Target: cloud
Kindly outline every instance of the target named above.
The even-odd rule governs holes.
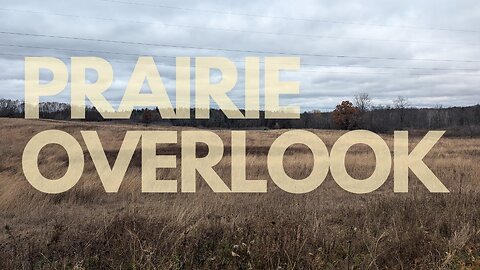
[[[480,60],[480,7],[475,0],[455,1],[381,1],[377,0],[357,1],[276,1],[271,3],[254,1],[164,1],[160,4],[145,1],[148,5],[90,0],[78,2],[52,1],[28,1],[4,3],[0,11],[1,31],[79,37],[140,43],[181,45],[189,47],[222,48],[240,51],[208,50],[100,42],[16,35],[0,34],[0,69],[0,97],[23,99],[23,56],[54,56],[66,60],[73,56],[99,56],[111,61],[115,74],[115,83],[105,96],[116,105],[121,98],[138,56],[153,55],[159,66],[159,71],[172,99],[174,95],[175,79],[174,56],[225,56],[237,62],[241,74],[244,56],[273,56],[276,54],[265,54],[241,51],[297,53],[318,56],[302,56],[302,71],[282,77],[301,82],[301,95],[282,97],[284,103],[301,104],[303,110],[317,109],[330,110],[338,103],[360,92],[369,92],[377,105],[388,105],[398,96],[405,96],[413,106],[462,106],[480,103],[480,62],[406,60],[410,59],[451,60]],[[230,94],[238,106],[242,107],[244,81],[240,73],[238,85]],[[68,88],[52,100],[68,101]],[[362,57],[326,57],[321,55]]]

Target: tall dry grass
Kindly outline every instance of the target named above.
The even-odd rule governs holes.
[[[412,174],[409,194],[394,194],[392,176],[379,191],[364,195],[349,194],[337,186],[330,175],[316,191],[302,195],[293,195],[278,189],[269,178],[266,163],[266,154],[271,143],[282,131],[249,131],[247,137],[247,175],[252,179],[269,179],[269,192],[265,194],[215,194],[200,179],[197,194],[142,194],[140,185],[141,173],[140,148],[136,153],[118,194],[105,194],[80,134],[80,130],[98,130],[109,160],[113,162],[126,130],[156,128],[130,125],[0,119],[0,225],[0,269],[32,268],[51,269],[63,268],[92,269],[118,268],[127,269],[336,269],[371,269],[384,268],[407,269],[464,269],[480,267],[480,202],[478,165],[480,161],[480,139],[443,138],[426,158],[426,162],[450,190],[451,194],[430,194]],[[64,130],[77,138],[84,148],[86,159],[83,177],[71,191],[56,195],[43,194],[30,186],[23,175],[21,165],[22,152],[29,139],[46,128]],[[365,146],[356,146],[349,151],[347,162],[349,174],[356,177],[366,177],[374,170],[374,156]],[[50,146],[41,152],[40,168],[46,177],[58,177],[64,173],[68,160],[65,152],[60,147]],[[304,147],[296,145],[286,153],[285,168],[292,177],[301,178],[309,174],[312,162],[311,153]],[[342,131],[314,131],[330,148]],[[230,171],[229,155],[214,168],[228,182]],[[180,178],[179,169],[158,171],[159,177]],[[179,153],[179,145],[171,145],[158,151]],[[229,146],[229,131],[222,130],[217,132]],[[392,136],[382,135],[391,148]],[[413,137],[412,147],[421,138]],[[181,130],[175,127],[162,129]]]

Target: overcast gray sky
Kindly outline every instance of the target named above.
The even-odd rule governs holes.
[[[433,0],[423,1],[318,1],[314,0],[292,1],[172,1],[135,0],[31,1],[0,1],[0,98],[23,99],[24,56],[56,56],[68,62],[71,56],[98,56],[110,60],[114,68],[116,82],[105,94],[112,103],[118,104],[138,56],[145,55],[154,56],[164,83],[170,93],[174,93],[175,72],[173,64],[175,56],[225,56],[239,63],[239,83],[230,96],[238,106],[242,108],[243,92],[242,60],[247,56],[273,56],[283,54],[301,54],[302,70],[286,74],[282,78],[300,81],[300,95],[281,97],[284,104],[299,104],[303,110],[319,109],[330,110],[342,100],[351,99],[358,92],[368,92],[376,105],[390,105],[397,96],[407,97],[411,105],[420,107],[473,105],[480,103],[480,7],[478,0],[452,1]],[[46,100],[69,102],[69,89],[62,94]],[[82,39],[121,41],[127,43],[91,41]],[[137,43],[172,45],[181,47],[142,45]],[[198,48],[227,49],[223,50],[203,50]]]

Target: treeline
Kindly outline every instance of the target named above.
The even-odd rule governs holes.
[[[447,135],[462,136],[480,136],[480,105],[466,107],[432,108],[413,108],[404,106],[384,107],[376,107],[370,106],[365,108],[344,100],[333,112],[310,111],[301,113],[300,119],[265,119],[265,114],[262,110],[258,119],[228,119],[224,112],[218,109],[210,109],[210,117],[206,119],[195,119],[195,109],[190,109],[190,119],[162,119],[158,109],[135,109],[128,120],[105,120],[95,107],[86,107],[85,112],[85,119],[80,121],[118,121],[136,123],[147,125],[161,125],[188,126],[206,128],[251,129],[286,129],[290,128],[299,129],[365,129],[377,132],[387,133],[397,130],[407,129],[412,130],[447,130]],[[39,116],[43,119],[70,120],[71,108],[69,104],[54,102],[44,102],[39,105]],[[8,117],[23,118],[25,109],[24,103],[18,100],[0,99],[0,117]]]

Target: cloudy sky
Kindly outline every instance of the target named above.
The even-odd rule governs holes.
[[[239,107],[243,107],[243,58],[249,56],[273,56],[300,55],[302,67],[300,71],[281,74],[284,80],[300,80],[300,95],[282,97],[282,103],[300,105],[303,110],[319,109],[330,110],[339,102],[361,92],[369,93],[375,105],[390,105],[397,96],[407,97],[411,105],[420,107],[473,105],[480,102],[480,4],[477,0],[453,1],[435,0],[421,1],[319,1],[315,0],[263,2],[255,1],[187,1],[179,0],[151,1],[118,0],[52,1],[2,1],[0,7],[0,98],[24,99],[24,56],[55,56],[68,63],[71,56],[96,56],[108,59],[114,67],[115,83],[105,94],[114,105],[120,101],[138,56],[154,56],[167,90],[174,96],[175,75],[174,58],[178,56],[223,56],[235,61],[239,70],[239,83],[230,96]],[[69,88],[61,94],[44,100],[69,102]]]

